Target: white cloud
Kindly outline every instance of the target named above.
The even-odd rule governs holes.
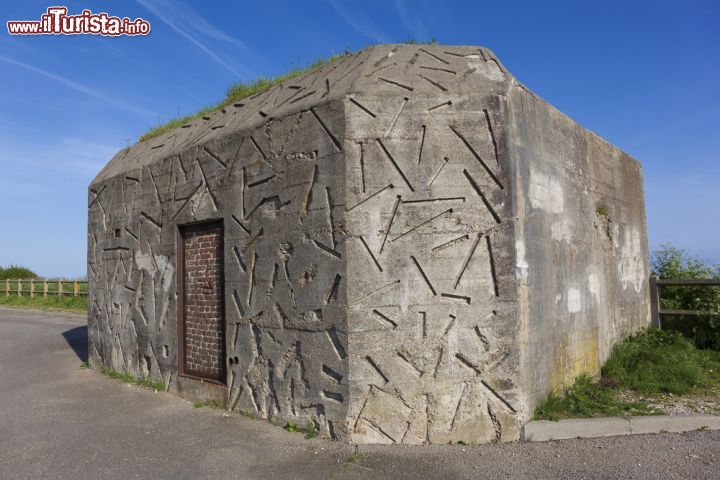
[[[76,82],[67,78],[42,69],[38,67],[1,55],[0,60],[10,64],[24,68],[33,72],[51,79],[71,89],[88,96],[102,101],[106,103],[130,112],[145,116],[150,116],[155,117],[154,113],[132,104],[124,102],[113,97]]]
[[[421,41],[428,40],[428,32],[419,15],[417,9],[418,5],[414,3],[411,9],[406,8],[406,6],[403,0],[395,0],[395,7],[405,28],[413,35],[414,39]]]
[[[212,25],[186,4],[174,0],[171,4],[165,0],[135,0],[141,5],[152,13],[176,32],[195,45],[217,63],[236,76],[245,79],[253,78],[257,76],[255,72],[244,66],[236,68],[222,58],[202,40],[199,37],[222,41],[229,43],[241,48],[246,54],[251,53],[250,48],[243,42],[223,32]]]
[[[5,169],[12,165],[16,165],[15,174],[20,176],[24,173],[28,174],[37,170],[41,170],[53,176],[60,172],[66,173],[73,172],[72,176],[78,175],[86,180],[90,179],[122,148],[118,146],[102,144],[77,138],[64,138],[57,140],[48,139],[41,144],[33,143],[27,140],[21,141],[0,136],[0,142],[6,143],[6,148],[0,155],[0,168]]]
[[[348,25],[359,33],[375,41],[382,43],[388,43],[387,37],[359,8],[351,8],[358,3],[341,0],[327,0],[328,3],[336,12]]]

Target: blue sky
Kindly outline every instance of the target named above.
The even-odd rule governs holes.
[[[644,167],[650,247],[668,242],[714,261],[720,261],[720,28],[720,4],[717,0],[565,2],[432,1],[428,0],[212,2],[149,0],[117,2],[69,2],[71,15],[85,8],[122,17],[143,17],[151,22],[153,32],[147,37],[117,38],[78,36],[9,37],[5,27],[6,20],[37,20],[51,3],[27,0],[0,5],[0,203],[4,208],[0,232],[0,266],[18,262],[48,276],[84,276],[86,271],[86,188],[93,177],[118,149],[133,143],[150,126],[218,101],[232,82],[278,74],[322,56],[359,49],[371,43],[437,39],[440,43],[488,46],[519,80],[572,118],[640,160]]]

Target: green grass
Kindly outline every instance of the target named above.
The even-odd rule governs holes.
[[[627,402],[620,399],[615,390],[586,375],[581,375],[573,385],[561,394],[553,393],[549,394],[543,403],[537,406],[533,419],[538,420],[558,420],[566,418],[582,418],[600,416],[646,415],[654,413],[651,409],[639,402]]]
[[[412,45],[437,45],[437,40],[433,38],[427,41],[419,41],[415,39],[410,39],[406,40],[402,43]]]
[[[360,452],[356,450],[353,454],[348,457],[345,462],[345,467],[350,466],[361,461],[363,457],[363,456]]]
[[[660,413],[649,407],[646,403],[624,401],[622,393],[628,391],[650,397],[668,394],[679,395],[712,393],[720,390],[720,351],[698,349],[685,337],[678,333],[650,329],[635,335],[616,346],[602,370],[601,379],[594,379],[586,375],[580,376],[573,385],[562,393],[552,392],[535,410],[534,419],[557,420],[565,418],[576,418],[602,416],[644,415]]]
[[[207,400],[205,401],[198,401],[193,404],[194,409],[195,408],[210,408],[218,410],[225,410],[225,407],[220,403],[214,400]]]
[[[697,349],[692,342],[680,333],[649,329],[630,338],[616,347],[612,355],[603,368],[603,377],[617,383],[618,387],[630,389],[642,394],[671,393],[675,395],[705,392],[711,390],[720,383],[720,351]]]
[[[603,203],[599,203],[596,207],[596,211],[597,215],[605,217],[609,217],[609,207]]]
[[[202,117],[247,98],[262,93],[279,84],[287,80],[301,76],[328,65],[344,55],[333,55],[327,58],[321,58],[307,66],[291,70],[284,74],[275,77],[267,78],[262,77],[250,82],[239,82],[228,88],[225,98],[219,102],[202,109],[195,113],[174,119],[156,126],[152,128],[141,136],[139,140],[144,141],[156,137],[181,126],[195,119]]]
[[[39,296],[32,298],[28,296],[19,296],[15,295],[5,296],[4,292],[0,292],[0,306],[29,308],[45,310],[59,310],[83,313],[87,313],[87,296],[81,296],[76,297],[70,296],[62,296],[64,297],[51,296],[47,297]]]
[[[139,378],[134,376],[128,372],[119,372],[115,370],[104,367],[102,367],[97,371],[108,378],[119,380],[129,384],[131,384],[152,389],[156,391],[164,391],[165,389],[164,381]]]
[[[292,422],[288,422],[284,427],[286,431],[291,432],[305,432],[305,439],[310,439],[314,438],[318,436],[319,432],[315,423],[310,420],[304,428],[300,427],[297,423]]]
[[[312,422],[308,422],[305,428],[305,438],[308,439],[316,438],[318,436],[319,432],[315,423],[311,421]]]
[[[300,430],[300,428],[296,423],[292,422],[288,422],[285,427],[285,430],[289,432],[299,432]]]

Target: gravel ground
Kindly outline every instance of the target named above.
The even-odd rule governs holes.
[[[720,396],[711,394],[691,394],[679,396],[671,394],[665,394],[654,396],[645,396],[626,391],[620,396],[624,401],[645,403],[651,408],[662,414],[671,415],[714,414],[720,414]]]
[[[567,478],[578,479],[720,479],[720,431],[649,435],[539,443],[521,443],[469,446],[369,446],[355,447],[321,439],[307,440],[300,434],[289,433],[269,423],[210,409],[196,409],[188,402],[174,396],[125,385],[79,367],[86,354],[86,334],[83,317],[59,313],[0,309],[0,478],[17,479],[56,478],[76,479],[183,478],[403,479]]]

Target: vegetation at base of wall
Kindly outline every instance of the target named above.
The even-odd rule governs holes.
[[[648,402],[628,401],[626,393],[641,394],[648,398],[664,394],[682,395],[693,394],[720,394],[720,352],[700,349],[680,333],[656,330],[651,328],[629,338],[615,347],[610,357],[602,369],[602,375],[598,380],[585,375],[580,376],[571,387],[560,393],[553,392],[535,409],[534,419],[556,420],[566,418],[660,414],[665,413],[648,405]]]
[[[299,432],[300,430],[300,428],[296,423],[292,422],[288,422],[285,427],[285,430],[289,432]]]
[[[35,279],[40,278],[36,273],[29,269],[16,265],[10,265],[7,267],[0,267],[0,280],[13,279]]]
[[[58,310],[75,312],[80,313],[87,313],[87,296],[62,296],[64,297],[51,296],[47,297],[39,296],[32,297],[28,296],[18,296],[14,294],[7,296],[2,292],[0,292],[0,306],[29,308],[45,310]]]
[[[297,423],[292,422],[288,422],[284,428],[289,432],[301,432],[305,433],[305,439],[311,439],[317,437],[319,433],[317,426],[314,422],[311,421],[306,424],[305,428],[300,427]]]
[[[678,331],[694,341],[699,348],[705,348],[720,350],[720,288],[716,287],[676,286],[662,286],[660,291],[661,303],[661,309],[670,310],[691,310],[711,312],[717,312],[713,315],[701,316],[665,316],[661,319],[663,329]],[[701,258],[690,255],[687,251],[676,248],[669,244],[665,244],[651,255],[651,274],[663,279],[697,279],[720,278],[720,264],[714,266]]]
[[[225,410],[225,407],[220,403],[214,400],[207,400],[205,401],[198,401],[193,404],[194,409],[195,408],[210,408],[218,410]]]
[[[544,401],[536,407],[533,417],[534,420],[558,420],[568,418],[582,418],[600,416],[614,416],[647,415],[656,413],[641,402],[626,402],[620,398],[612,387],[606,385],[601,381],[596,380],[584,374],[577,378],[572,386],[561,393],[551,392]]]
[[[317,426],[314,422],[308,422],[305,428],[305,438],[308,439],[316,438],[318,436],[319,432]]]
[[[358,451],[357,450],[347,458],[345,462],[345,466],[350,466],[361,461],[363,459],[363,455]]]
[[[163,382],[159,380],[152,380],[148,378],[139,378],[134,376],[127,371],[121,372],[111,369],[102,366],[98,371],[105,376],[112,379],[120,380],[126,383],[148,388],[158,391],[165,391],[165,386]]]
[[[291,70],[284,74],[274,77],[266,78],[262,77],[250,82],[239,82],[229,87],[225,97],[222,101],[202,109],[197,112],[165,122],[152,128],[141,136],[139,141],[144,141],[156,137],[181,126],[191,121],[238,102],[246,98],[262,93],[279,84],[287,80],[301,76],[328,65],[344,55],[333,55],[327,58],[321,58],[307,66]]]

